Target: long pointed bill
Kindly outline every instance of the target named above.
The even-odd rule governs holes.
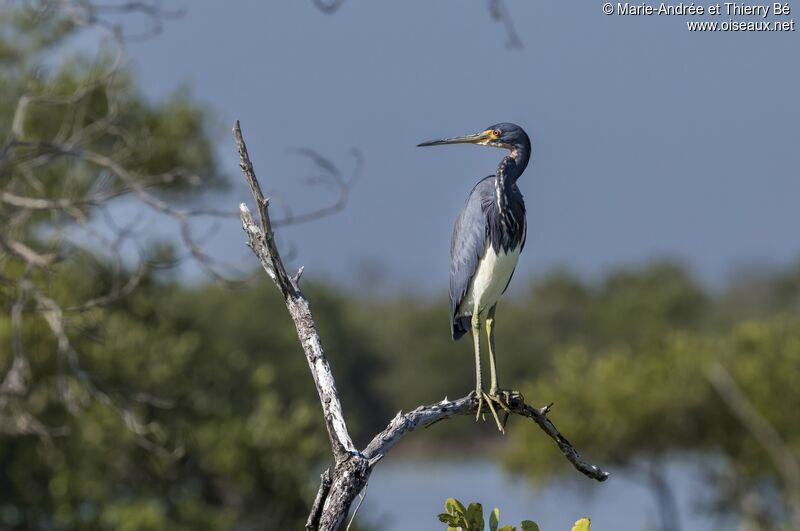
[[[457,137],[435,140],[419,143],[417,147],[435,146],[440,145],[464,143],[478,144],[487,142],[493,138],[485,131],[480,133]]]

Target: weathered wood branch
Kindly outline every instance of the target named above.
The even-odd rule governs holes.
[[[299,279],[303,268],[293,277],[288,275],[277,248],[269,219],[269,201],[263,197],[237,120],[233,130],[239,155],[241,168],[248,181],[259,212],[260,223],[256,223],[244,202],[240,206],[240,214],[243,228],[248,238],[248,244],[280,291],[295,326],[317,389],[335,461],[334,467],[322,474],[320,486],[306,525],[307,530],[335,531],[342,525],[356,496],[364,489],[375,466],[400,439],[418,427],[427,426],[457,415],[476,414],[478,401],[474,393],[453,401],[444,400],[435,404],[421,406],[407,413],[398,412],[383,431],[376,435],[363,451],[356,450],[348,431],[334,378],[324,352],[308,302],[299,287]],[[547,416],[550,406],[537,409],[526,404],[520,395],[509,398],[508,406],[512,413],[532,419],[549,436],[555,441],[561,451],[576,469],[588,477],[601,481],[608,479],[608,473],[584,461],[569,441],[562,436]]]
[[[399,412],[384,431],[375,436],[362,453],[373,465],[384,456],[403,436],[420,426],[426,427],[436,422],[458,415],[475,415],[478,405],[478,400],[474,392],[466,396],[453,401],[444,400],[438,403],[419,407],[408,413]],[[515,395],[510,398],[508,405],[512,413],[531,419],[549,436],[555,441],[561,451],[576,469],[588,477],[604,482],[610,475],[598,467],[585,462],[574,447],[557,429],[547,416],[551,406],[538,409],[526,404],[521,396]]]
[[[248,235],[249,245],[261,262],[263,267],[281,291],[290,314],[293,320],[319,395],[332,448],[337,464],[343,461],[356,450],[346,426],[338,393],[332,373],[324,352],[309,305],[299,288],[299,274],[296,280],[289,277],[282,262],[274,240],[269,219],[269,202],[263,195],[253,169],[238,121],[233,129],[240,158],[240,165],[249,183],[258,207],[261,223],[260,228],[254,221],[247,207],[243,202],[240,206],[241,219],[244,231]]]
[[[306,530],[312,530],[316,529],[321,516],[324,502],[328,496],[331,486],[331,471],[329,467],[320,475],[320,486],[314,501],[306,523]]]

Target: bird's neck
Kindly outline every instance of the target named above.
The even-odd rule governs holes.
[[[509,154],[500,161],[498,168],[497,175],[503,175],[505,179],[509,184],[513,184],[519,178],[526,168],[529,161],[531,149],[530,142],[525,144],[513,145],[508,146]]]
[[[513,188],[517,180],[525,169],[528,163],[530,150],[525,148],[525,146],[514,146],[510,151],[509,155],[503,158],[498,166],[495,177],[496,202],[502,225],[505,230],[518,230],[521,226],[521,221],[515,218],[509,207],[509,203]]]
[[[509,148],[509,154],[502,159],[499,164],[495,176],[497,189],[499,194],[508,190],[514,185],[525,169],[528,163],[530,154],[530,146],[516,145]]]
[[[507,158],[513,160],[516,171],[516,176],[515,180],[523,173],[527,166],[529,161],[531,150],[530,141],[523,145],[517,145],[512,148]]]

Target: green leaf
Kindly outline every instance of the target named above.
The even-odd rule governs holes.
[[[448,513],[440,513],[438,516],[439,521],[447,524],[451,526],[457,526],[458,522],[455,516]]]
[[[500,531],[516,531],[516,527],[509,525],[504,525],[497,530]]]
[[[495,508],[490,512],[489,523],[490,531],[497,531],[499,523],[499,508]]]
[[[452,498],[448,498],[445,502],[445,509],[447,513],[451,514],[455,514],[456,509],[455,500]]]
[[[484,531],[484,524],[483,509],[481,503],[471,503],[467,509],[467,514],[468,531]]]
[[[535,522],[528,520],[522,520],[521,525],[522,531],[540,531],[539,527]]]
[[[452,498],[448,498],[445,503],[445,508],[447,512],[451,514],[455,514],[466,515],[466,510],[464,506],[461,502],[456,499]]]
[[[584,517],[575,522],[574,527],[573,525],[572,531],[590,531],[590,518]]]

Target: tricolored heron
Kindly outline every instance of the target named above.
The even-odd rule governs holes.
[[[456,221],[451,242],[450,265],[450,317],[452,336],[456,341],[470,329],[473,337],[476,369],[476,394],[479,400],[476,418],[480,417],[481,408],[485,400],[501,432],[505,430],[497,415],[493,403],[505,410],[507,419],[509,409],[506,404],[512,392],[499,390],[495,358],[494,321],[497,302],[508,286],[525,243],[526,233],[525,207],[522,195],[516,183],[528,164],[531,151],[530,139],[522,128],[512,123],[499,123],[475,134],[420,143],[418,147],[463,143],[468,143],[506,149],[510,152],[500,161],[495,174],[480,180],[472,190]],[[481,373],[480,336],[484,325],[487,333],[491,379],[489,393],[483,390]]]

